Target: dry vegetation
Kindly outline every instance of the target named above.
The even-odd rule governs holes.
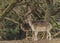
[[[25,17],[28,16],[29,12],[28,14],[28,8],[31,7],[32,13],[31,11],[32,15],[32,19],[35,20],[44,20],[49,21],[52,25],[53,27],[50,32],[51,32],[52,37],[53,39],[56,38],[60,38],[60,0],[55,1],[57,0],[0,0],[0,40],[13,40],[15,41],[15,39],[19,41],[13,42],[16,43],[20,43],[18,42],[24,43],[22,42],[24,41],[19,40],[21,39],[25,39],[26,37],[26,32],[30,33],[28,35],[30,38],[32,35],[32,31],[29,31],[29,29],[31,29],[29,25],[29,23],[28,25],[25,21]],[[42,39],[43,36],[44,38],[43,39],[47,38],[46,37],[46,32],[40,32],[38,36],[40,36],[38,37]],[[45,40],[41,40],[41,43],[45,43],[46,41],[49,41],[47,43],[59,43],[59,40],[55,42],[55,40],[50,40],[52,41]],[[0,42],[3,43],[9,43],[9,41],[4,42],[6,41],[1,42],[3,41]],[[25,43],[28,42],[26,43],[32,43],[28,41],[25,41],[27,42],[24,42]],[[21,24],[22,26],[24,29],[21,28]],[[14,41],[10,41],[12,42]]]

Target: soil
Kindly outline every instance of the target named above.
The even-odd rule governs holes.
[[[0,41],[0,43],[60,43],[60,39],[59,39],[47,40],[47,39],[36,41],[23,39],[24,40],[15,40],[5,41],[7,40],[3,41]]]

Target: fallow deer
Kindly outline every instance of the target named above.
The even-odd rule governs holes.
[[[28,24],[29,24],[31,28],[34,33],[34,40],[39,40],[37,38],[38,32],[43,31],[43,32],[46,31],[47,33],[47,39],[48,37],[50,41],[51,39],[51,35],[50,30],[52,29],[52,25],[48,22],[47,21],[43,21],[37,20],[39,21],[33,21],[30,16],[25,20]]]
[[[26,16],[25,22],[27,22],[30,26],[32,30],[33,33],[34,31],[33,38],[36,42],[38,40],[37,36],[38,34],[38,32],[42,31],[42,32],[46,31],[47,33],[47,39],[48,37],[50,41],[51,39],[51,35],[50,30],[52,29],[52,25],[47,21],[43,21],[37,20],[39,21],[33,21],[31,15],[32,14],[28,14],[28,16]],[[29,7],[29,12],[31,12],[31,9]]]

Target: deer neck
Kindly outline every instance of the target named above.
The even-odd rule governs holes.
[[[30,26],[32,26],[32,22],[30,21],[28,22]]]
[[[32,21],[30,21],[28,22],[32,30],[35,31],[34,26],[32,23]]]

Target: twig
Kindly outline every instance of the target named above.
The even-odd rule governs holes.
[[[10,4],[9,5],[3,12],[4,13],[0,14],[0,23],[2,21],[9,11],[11,11],[16,4],[17,3],[22,1],[19,0],[12,0],[14,1]]]
[[[10,10],[15,6],[16,2],[15,1],[10,4],[9,5],[2,13],[1,15],[0,13],[0,18],[1,16],[0,21],[1,22]]]
[[[60,8],[59,8],[55,10],[53,14],[53,15],[57,15],[60,11]]]
[[[52,22],[55,22],[56,25],[58,29],[59,27],[59,26],[57,22],[55,21],[53,17],[50,18],[54,21]]]
[[[54,36],[53,34],[54,37],[58,35],[59,33],[60,35],[60,32],[56,33]]]
[[[13,22],[13,23],[20,24],[18,22],[14,20],[7,17],[4,18],[6,19]]]

